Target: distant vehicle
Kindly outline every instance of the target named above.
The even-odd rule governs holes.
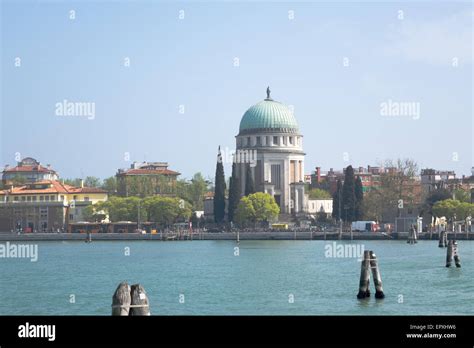
[[[351,227],[353,231],[366,232],[376,232],[380,229],[378,224],[374,221],[353,221]]]

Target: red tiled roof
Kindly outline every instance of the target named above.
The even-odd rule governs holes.
[[[180,175],[180,173],[178,172],[167,169],[161,169],[157,170],[149,169],[130,169],[122,173],[119,173],[119,175],[158,175],[162,174],[167,175]]]
[[[49,169],[40,165],[24,165],[22,166],[17,166],[12,168],[8,168],[4,169],[3,173],[20,172],[33,172],[52,173],[56,173],[53,169]]]
[[[53,180],[44,180],[27,185],[19,186],[6,190],[0,191],[0,195],[4,195],[8,194],[11,195],[34,194],[58,194],[91,193],[106,193],[107,191],[99,188],[83,187],[85,188],[70,186],[72,185],[62,184],[61,182]],[[39,185],[44,185],[49,183],[51,186],[44,188],[32,188],[32,186]]]

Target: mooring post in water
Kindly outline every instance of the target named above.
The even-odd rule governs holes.
[[[131,305],[130,316],[150,316],[149,301],[147,295],[144,288],[139,284],[135,284],[131,286]]]
[[[113,296],[112,307],[112,316],[128,316],[130,308],[131,300],[131,295],[130,293],[131,289],[127,282],[121,282],[117,288]]]
[[[382,299],[385,297],[382,286],[382,282],[377,260],[375,253],[372,251],[370,251],[370,266],[371,268],[374,281],[375,290],[376,290],[375,294],[375,298],[378,299]]]
[[[441,230],[439,233],[439,247],[447,247],[447,235],[446,231]]]
[[[363,259],[361,262],[361,269],[359,287],[359,291],[357,295],[357,299],[362,299],[370,296],[369,286],[370,272],[369,274],[370,260],[370,251],[365,250],[367,251],[364,251]]]
[[[410,228],[408,236],[407,243],[412,244],[417,243],[417,236],[416,231],[414,226],[412,225]]]
[[[239,244],[240,243],[240,239],[239,230],[237,232],[237,243]]]
[[[453,240],[450,240],[448,243],[447,251],[446,262],[446,267],[450,267],[453,259]]]
[[[457,241],[453,240],[453,254],[454,260],[456,267],[460,268],[461,266],[460,259],[458,251],[458,246]]]

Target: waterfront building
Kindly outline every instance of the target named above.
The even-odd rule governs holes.
[[[19,186],[12,186],[6,189],[0,191],[0,231],[7,231],[14,230],[30,232],[49,232],[65,228],[69,222],[76,222],[82,220],[83,211],[87,206],[99,202],[106,201],[108,196],[106,191],[98,188],[84,187],[77,187],[65,184],[55,180],[43,180]]]
[[[242,186],[240,191],[245,192],[246,177],[249,172],[252,177],[256,191],[264,192],[272,195],[279,206],[281,214],[299,214],[306,210],[306,202],[304,182],[304,165],[303,136],[300,132],[295,116],[289,107],[271,98],[269,88],[267,88],[267,97],[262,101],[250,107],[244,114],[240,122],[239,132],[236,137],[237,173]]]
[[[146,162],[140,163],[134,162],[129,169],[119,169],[116,175],[117,183],[117,193],[121,196],[140,196],[159,195],[172,196],[176,195],[176,188],[177,178],[181,173],[168,169],[168,163],[164,162]]]
[[[8,165],[6,165],[2,173],[2,182],[4,186],[13,184],[18,183],[28,183],[46,180],[58,180],[58,175],[55,170],[53,170],[49,164],[45,166],[41,165],[41,163],[35,159],[30,157],[26,157],[19,161],[15,167],[11,167]]]

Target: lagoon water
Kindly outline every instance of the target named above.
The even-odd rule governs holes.
[[[325,256],[325,245],[332,245],[333,241],[240,241],[240,256],[234,256],[236,243],[231,241],[176,241],[164,242],[142,241],[64,242],[38,242],[38,262],[31,262],[27,259],[0,259],[0,293],[4,295],[0,305],[0,315],[110,315],[112,295],[120,282],[126,280],[129,284],[140,283],[146,288],[151,304],[151,313],[155,315],[426,315],[449,314],[474,315],[474,241],[458,241],[462,268],[445,268],[446,249],[437,247],[437,241],[420,241],[415,245],[409,245],[404,241],[359,241],[354,243],[363,244],[366,250],[374,250],[378,257],[386,299],[375,301],[373,285],[371,281],[371,299],[357,300],[360,266],[358,258],[331,258]],[[351,241],[337,241],[344,245]]]

